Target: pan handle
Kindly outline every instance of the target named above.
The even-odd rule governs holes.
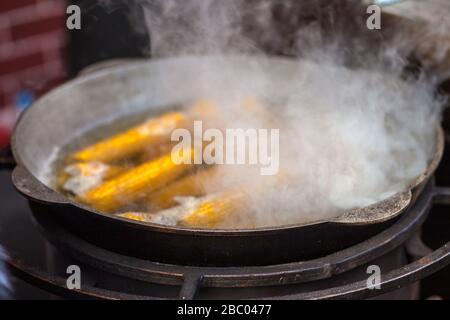
[[[0,170],[12,170],[16,165],[16,163],[12,154],[11,147],[8,145],[7,147],[0,149]]]
[[[340,216],[330,221],[338,224],[361,225],[367,225],[379,223],[392,219],[402,213],[412,203],[413,199],[412,191],[409,190],[404,192],[396,194],[385,200],[363,209],[359,208],[348,211]]]
[[[12,180],[15,187],[21,194],[30,199],[34,201],[44,203],[44,204],[63,205],[70,204],[70,200],[64,196],[49,188],[35,178],[27,169],[20,165],[17,165],[13,171],[12,176]]]

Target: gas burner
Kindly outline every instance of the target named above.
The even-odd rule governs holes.
[[[14,275],[36,286],[61,297],[115,299],[231,299],[247,298],[270,299],[362,299],[374,297],[386,299],[413,299],[418,298],[420,280],[436,272],[450,263],[450,242],[433,252],[424,245],[420,238],[420,230],[433,204],[450,204],[450,189],[437,187],[431,181],[412,207],[408,210],[391,226],[382,232],[356,245],[317,259],[276,265],[240,267],[203,267],[166,264],[126,256],[97,247],[68,232],[45,212],[33,215],[26,206],[26,202],[11,190],[9,195],[15,203],[15,207],[5,211],[0,218],[1,229],[5,230],[1,239],[10,255],[8,262]],[[68,290],[67,285],[67,266],[78,265],[82,273],[81,290]],[[380,289],[369,289],[367,282],[369,275],[367,266],[377,266],[382,271]],[[30,237],[25,247],[21,246],[21,241],[14,235],[26,233]],[[8,176],[2,173],[1,177],[4,181]]]

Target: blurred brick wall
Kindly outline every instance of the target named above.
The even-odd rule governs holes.
[[[66,4],[64,0],[0,0],[0,139],[0,144],[2,144],[1,130],[5,131],[5,126],[9,126],[10,116],[5,116],[5,108],[16,108],[19,93],[26,91],[35,97],[39,96],[64,80],[66,73],[64,64],[65,56],[64,51],[67,43],[66,36]]]

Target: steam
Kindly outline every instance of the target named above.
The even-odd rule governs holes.
[[[243,184],[251,196],[252,209],[254,213],[244,225],[269,226],[311,221],[335,217],[349,209],[371,205],[405,189],[412,180],[424,172],[435,150],[435,130],[440,118],[443,100],[435,94],[437,79],[423,73],[405,73],[410,63],[409,55],[415,46],[414,39],[407,42],[405,34],[388,35],[365,29],[364,8],[358,6],[355,1],[304,1],[300,2],[268,1],[161,0],[143,2],[152,42],[152,56],[156,58],[193,54],[223,56],[223,63],[205,63],[197,78],[185,85],[200,87],[206,99],[212,98],[221,106],[221,128],[280,128],[280,172],[289,178],[280,183],[258,174],[258,170],[248,166],[222,166],[216,180],[205,182],[205,188],[217,190],[217,185],[227,188]],[[229,54],[249,54],[263,56],[267,53],[289,55],[298,60],[298,67],[288,79],[277,81],[267,73],[245,74],[238,67],[226,62]],[[263,117],[243,111],[239,102],[249,97],[256,99],[267,111],[276,115],[269,121]],[[256,192],[257,187],[263,185],[271,192]]]

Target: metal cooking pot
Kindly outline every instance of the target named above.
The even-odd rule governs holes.
[[[45,212],[78,236],[96,245],[123,254],[162,262],[186,265],[235,266],[261,265],[283,263],[316,257],[350,246],[379,232],[394,222],[397,217],[413,203],[435,170],[441,158],[444,146],[442,130],[437,128],[435,153],[426,171],[406,190],[370,207],[352,210],[332,220],[279,227],[247,230],[199,230],[142,223],[95,211],[66,197],[50,188],[44,174],[55,149],[66,144],[77,134],[102,122],[147,109],[159,110],[163,107],[194,100],[204,96],[199,88],[191,88],[188,83],[202,72],[205,61],[225,65],[230,64],[247,73],[266,71],[275,82],[288,77],[299,67],[289,59],[275,58],[252,58],[235,56],[226,58],[202,57],[186,57],[149,61],[139,61],[123,65],[117,65],[84,75],[52,91],[23,113],[16,126],[12,139],[12,151],[17,164],[12,175],[14,185],[28,200],[33,211]]]

